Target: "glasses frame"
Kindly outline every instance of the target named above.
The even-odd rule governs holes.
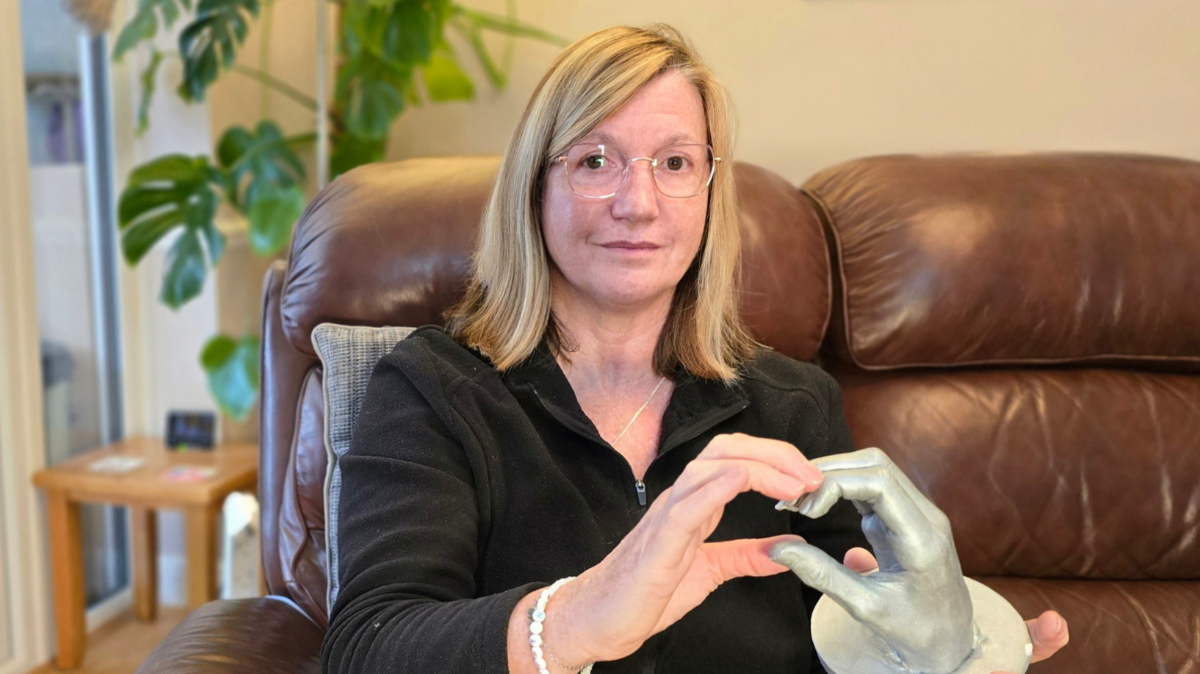
[[[669,147],[684,146],[701,146],[707,148],[713,160],[708,178],[704,185],[694,194],[686,196],[676,196],[665,193],[658,182],[656,170],[659,160],[655,157],[640,157],[628,158],[620,182],[612,193],[601,196],[580,194],[575,188],[570,179],[571,169],[567,165],[568,156],[564,154],[554,158],[553,163],[562,163],[565,171],[568,184],[574,194],[582,198],[593,199],[605,199],[614,197],[627,181],[634,163],[638,161],[645,161],[650,162],[652,181],[657,191],[665,197],[679,199],[693,198],[703,193],[712,183],[718,163],[722,161],[721,157],[715,156],[715,151],[710,144],[690,143],[673,143],[662,147],[655,151],[654,155]],[[600,148],[603,154],[608,144],[604,143],[578,143],[570,147],[573,148],[579,145],[594,145]],[[616,147],[612,147],[617,152],[624,158],[626,154]]]

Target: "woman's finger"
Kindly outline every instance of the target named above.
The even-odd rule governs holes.
[[[849,550],[845,553],[843,564],[848,568],[857,573],[861,574],[878,570],[880,565],[872,553],[864,548],[856,547]]]
[[[698,456],[696,460],[719,459],[750,459],[771,465],[776,469],[806,483],[819,484],[823,479],[822,471],[805,457],[794,445],[784,441],[736,433],[719,435],[713,438]]]
[[[672,489],[671,500],[657,515],[655,522],[666,528],[654,534],[662,540],[675,541],[680,545],[690,543],[699,531],[705,538],[710,532],[700,531],[702,525],[706,524],[731,500],[738,494],[751,489],[751,473],[747,467],[734,461],[711,471],[705,470],[702,480],[697,487],[686,493],[678,491],[678,483]]]
[[[701,546],[705,554],[714,584],[718,585],[732,579],[747,576],[760,577],[773,575],[789,570],[787,566],[772,561],[769,556],[770,550],[778,543],[805,543],[804,539],[798,536],[786,534],[765,539],[746,539],[706,543]]]
[[[1056,611],[1046,611],[1037,618],[1026,622],[1033,646],[1033,651],[1031,662],[1037,662],[1048,658],[1066,645],[1069,641],[1069,630],[1066,622]]]
[[[790,475],[780,471],[773,466],[753,459],[710,459],[701,461],[697,459],[688,465],[672,487],[672,497],[675,502],[681,501],[719,475],[731,470],[745,470],[749,479],[747,488],[777,499],[797,498],[804,493],[811,491],[819,484],[804,482]]]

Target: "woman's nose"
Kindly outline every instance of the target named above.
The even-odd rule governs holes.
[[[647,160],[634,160],[629,167],[629,175],[614,197],[613,212],[614,217],[636,221],[643,221],[655,218],[658,213],[658,192],[654,181],[651,162]]]

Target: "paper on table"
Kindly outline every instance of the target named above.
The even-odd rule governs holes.
[[[95,472],[99,472],[113,474],[120,474],[130,472],[139,468],[146,463],[144,459],[136,457],[120,456],[108,456],[97,460],[87,465],[88,470]]]
[[[217,468],[206,466],[191,466],[182,465],[175,466],[163,472],[161,478],[166,481],[177,482],[196,483],[203,482],[215,476],[217,472]]]

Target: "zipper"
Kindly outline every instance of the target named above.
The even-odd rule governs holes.
[[[640,506],[645,507],[647,504],[646,491],[646,487],[643,481],[639,479],[635,479],[635,490],[636,488],[638,502]]]

